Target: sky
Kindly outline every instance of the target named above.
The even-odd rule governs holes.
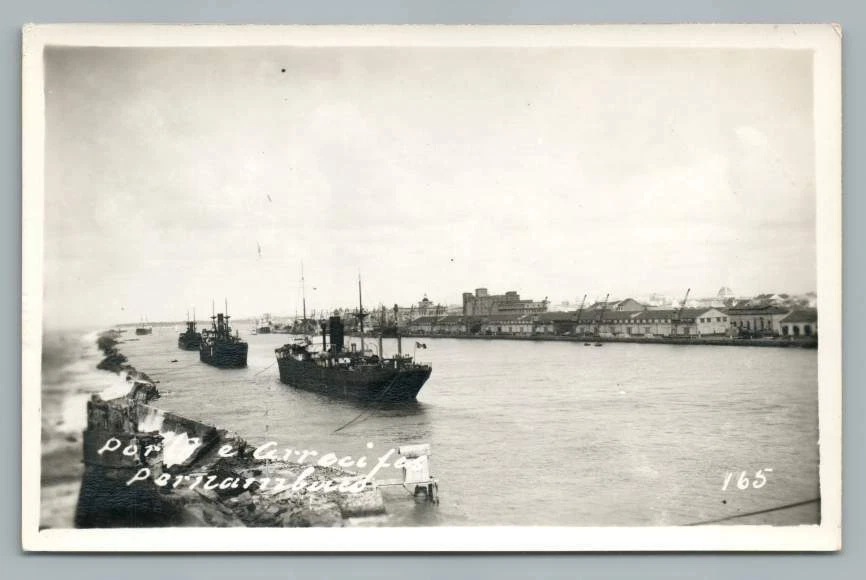
[[[303,263],[308,310],[355,306],[360,272],[366,307],[415,303],[426,294],[434,303],[460,304],[462,292],[485,286],[494,294],[516,289],[523,298],[579,301],[581,297],[668,295],[712,296],[724,285],[742,297],[764,292],[804,293],[816,289],[812,55],[806,51],[667,48],[416,48],[396,47],[158,48],[48,48],[46,52],[45,324],[56,326],[184,319],[194,307],[200,320],[227,298],[230,313],[240,316],[293,315],[301,309],[300,274]]]

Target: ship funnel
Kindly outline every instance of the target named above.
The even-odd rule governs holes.
[[[328,323],[331,348],[335,354],[343,351],[344,347],[344,326],[340,316],[331,316]]]

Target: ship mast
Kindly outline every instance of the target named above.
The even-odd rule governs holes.
[[[363,308],[362,295],[361,276],[359,271],[358,281],[359,293],[359,307],[358,316],[360,328],[360,347],[362,356],[364,352],[364,319],[366,315]]]
[[[304,275],[303,262],[301,262],[301,274],[302,296],[302,318],[303,328],[306,329],[306,314],[305,291],[305,282]],[[306,334],[306,332],[303,333]]]
[[[399,323],[399,305],[395,304],[393,308],[394,314],[394,320],[395,330],[397,341],[398,357],[402,357],[402,344]]]

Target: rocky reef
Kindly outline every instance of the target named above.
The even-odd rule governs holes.
[[[150,377],[132,367],[117,349],[119,334],[108,330],[98,337],[98,346],[106,357],[97,365],[100,369],[124,375],[130,390],[123,396],[106,400],[94,394],[87,404],[87,426],[84,432],[84,472],[75,515],[75,527],[87,528],[185,526],[216,527],[240,526],[264,527],[342,526],[348,518],[386,514],[381,491],[361,477],[332,467],[256,458],[256,449],[236,434],[159,409],[151,404],[160,396],[156,384]]]

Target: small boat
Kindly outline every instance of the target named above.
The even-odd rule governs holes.
[[[599,347],[603,346],[603,343],[598,342],[594,344],[595,347]]]

